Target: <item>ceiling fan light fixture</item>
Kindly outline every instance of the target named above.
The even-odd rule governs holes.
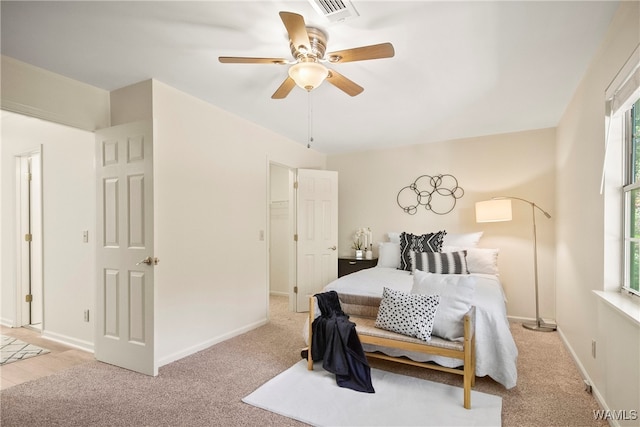
[[[302,62],[294,65],[289,68],[288,73],[298,86],[308,91],[310,91],[318,87],[328,76],[328,69],[321,64],[314,62]]]

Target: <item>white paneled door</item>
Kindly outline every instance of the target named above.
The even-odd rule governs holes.
[[[154,266],[157,262],[154,256],[153,197],[153,126],[150,120],[100,130],[96,132],[97,210],[97,302],[95,354],[97,360],[149,375],[157,375],[158,371],[154,358]]]
[[[338,206],[338,173],[334,171],[298,169],[297,174],[298,187],[296,196],[297,246],[297,280],[296,311],[308,311],[309,296],[321,291],[324,286],[337,278]]]

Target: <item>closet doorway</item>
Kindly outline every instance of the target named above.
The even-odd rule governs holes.
[[[289,296],[289,307],[290,311],[296,311],[296,299],[291,297],[294,293],[295,279],[295,247],[294,243],[295,223],[295,206],[293,185],[296,172],[290,167],[270,162],[269,167],[269,250],[269,295]]]
[[[17,260],[17,306],[19,310],[17,314],[19,325],[41,330],[43,326],[43,254],[42,238],[43,234],[42,207],[42,175],[41,148],[16,156],[16,220],[17,246],[16,250]]]

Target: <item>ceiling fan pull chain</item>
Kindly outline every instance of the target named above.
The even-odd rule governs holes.
[[[311,91],[308,91],[308,141],[307,148],[310,148],[313,141],[313,137],[312,116],[312,106]]]

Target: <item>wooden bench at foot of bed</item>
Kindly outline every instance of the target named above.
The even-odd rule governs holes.
[[[464,338],[462,342],[445,340],[434,335],[430,341],[426,341],[374,327],[381,298],[377,297],[366,297],[354,295],[339,294],[342,309],[356,325],[356,331],[362,344],[369,344],[377,346],[452,358],[461,360],[463,365],[462,369],[444,367],[433,363],[417,362],[407,358],[389,356],[380,352],[366,352],[367,357],[377,358],[456,374],[463,376],[464,397],[463,402],[464,408],[471,409],[471,389],[475,384],[475,306],[471,307],[464,317]],[[311,349],[312,337],[312,324],[315,317],[316,306],[315,297],[311,296],[310,300],[309,315],[309,330],[308,369],[313,371],[313,362]]]

